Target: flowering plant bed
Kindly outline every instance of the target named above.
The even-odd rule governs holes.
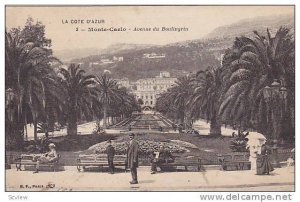
[[[160,142],[156,142],[151,140],[140,140],[139,142],[138,140],[139,148],[139,153],[142,154],[149,154],[155,151],[158,151],[159,147],[161,144]],[[182,153],[190,151],[186,148],[177,144],[178,143],[168,142],[163,142],[164,146],[172,153]],[[117,140],[118,141],[112,141],[112,146],[114,146],[116,151],[116,154],[126,154],[126,151],[128,147],[128,142],[123,141],[121,142]],[[106,151],[107,143],[105,142],[101,142],[89,148],[86,152],[89,153],[105,153]]]

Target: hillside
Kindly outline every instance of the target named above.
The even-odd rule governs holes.
[[[126,52],[119,52],[115,54],[106,54],[91,56],[77,60],[73,60],[73,62],[82,63],[87,72],[95,74],[99,74],[103,72],[104,69],[109,69],[115,78],[127,77],[132,80],[135,80],[141,78],[156,76],[161,70],[169,71],[174,76],[180,76],[183,74],[194,71],[199,68],[203,69],[210,65],[218,65],[219,62],[213,52],[204,49],[205,44],[191,43],[186,46],[177,46],[179,45],[170,46],[152,47],[139,50],[133,50]],[[122,57],[124,61],[118,61],[114,63],[109,63],[107,64],[99,62],[104,59],[108,59],[112,60],[113,57]],[[145,58],[144,54],[152,54],[150,53],[165,54],[165,57],[159,58]]]
[[[76,61],[76,58],[83,58],[88,57],[93,55],[112,54],[116,53],[116,52],[120,53],[125,52],[131,50],[137,50],[150,47],[152,47],[155,45],[147,44],[132,44],[119,43],[111,45],[104,49],[91,48],[71,49],[58,50],[54,51],[54,55],[58,58],[65,62]]]
[[[101,54],[100,50],[95,48],[84,48],[80,49],[72,49],[56,50],[53,52],[55,57],[59,58],[62,61],[66,62],[70,61],[75,58],[89,57],[88,56],[90,55]]]
[[[294,32],[294,19],[290,16],[272,16],[270,17],[259,17],[251,19],[246,19],[230,25],[219,27],[214,30],[206,37],[202,39],[184,41],[165,45],[163,46],[147,45],[125,44],[116,44],[111,46],[105,50],[102,50],[101,54],[95,54],[71,61],[77,63],[82,63],[82,67],[89,73],[94,74],[100,74],[106,69],[111,70],[113,78],[121,78],[126,77],[132,80],[149,77],[153,77],[159,74],[162,70],[170,72],[172,76],[177,77],[192,72],[205,69],[209,66],[215,66],[220,65],[221,54],[232,45],[235,37],[243,35],[250,37],[255,29],[263,35],[268,27],[273,35],[279,27],[282,26],[290,28],[292,33]]]
[[[278,16],[273,16],[259,17],[248,19],[242,20],[236,23],[224,26],[219,27],[214,30],[205,37],[206,38],[234,38],[237,36],[241,35],[248,36],[252,34],[254,29],[260,33],[264,33],[269,27],[271,34],[275,34],[276,30],[278,30],[281,26],[289,28],[293,30],[294,28],[294,18],[293,16],[285,15],[280,15]]]

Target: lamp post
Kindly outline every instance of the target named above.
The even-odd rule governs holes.
[[[268,137],[272,139],[273,146],[272,147],[272,164],[276,167],[280,167],[279,161],[278,158],[278,145],[277,147],[278,139],[282,131],[282,124],[283,120],[282,117],[283,117],[286,110],[287,93],[287,89],[280,83],[276,80],[274,80],[274,82],[270,85],[272,86],[266,86],[263,90],[263,95],[268,104],[268,108],[270,109],[271,113],[271,117],[270,119],[267,115],[267,120],[269,124],[271,122],[272,129],[270,137]]]
[[[10,88],[8,88],[5,92],[5,106],[7,111],[8,119],[9,121],[13,121],[13,113],[12,104],[14,97],[14,93],[12,89]],[[11,165],[9,164],[8,163],[6,153],[5,151],[5,169],[11,169]],[[7,131],[7,128],[6,129]]]

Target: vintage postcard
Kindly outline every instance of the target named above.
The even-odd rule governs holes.
[[[5,190],[26,192],[71,191],[276,191],[295,192],[295,5],[261,6],[222,6],[180,5],[175,6],[105,5],[5,5]]]

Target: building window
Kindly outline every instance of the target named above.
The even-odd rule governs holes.
[[[151,100],[150,102],[151,106],[153,103]]]
[[[148,99],[148,96],[146,96],[146,99]]]
[[[153,99],[153,96],[151,96],[150,98]],[[151,101],[152,102],[152,101]],[[152,104],[152,103],[151,103]]]

